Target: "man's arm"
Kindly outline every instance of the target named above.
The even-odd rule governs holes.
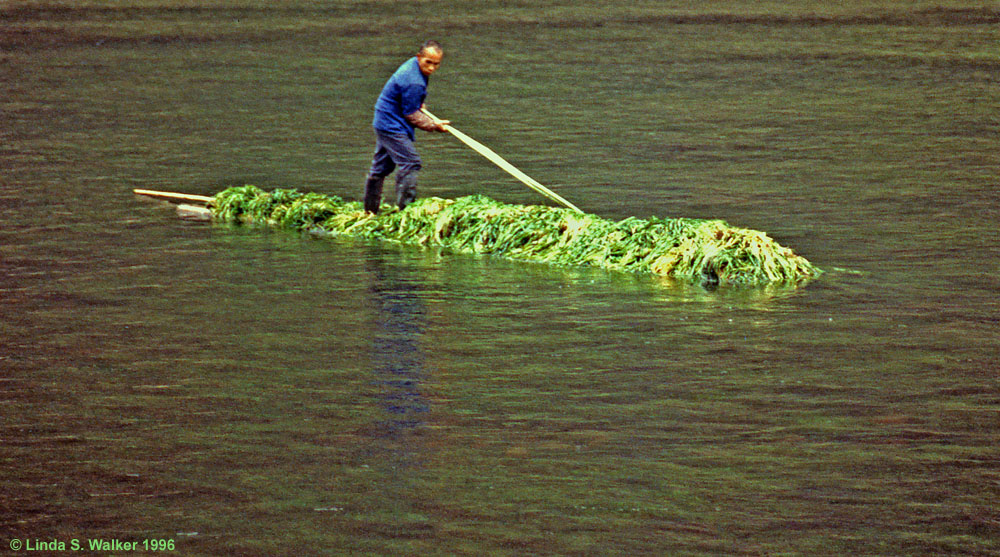
[[[404,118],[413,126],[423,130],[431,132],[435,131],[440,132],[446,132],[444,125],[448,123],[445,121],[437,122],[426,115],[423,111],[419,109],[411,114],[404,115]]]

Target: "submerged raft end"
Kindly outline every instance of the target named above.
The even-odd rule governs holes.
[[[176,209],[179,216],[184,219],[202,221],[210,221],[213,217],[212,210],[202,206],[198,206],[187,204],[179,204]]]

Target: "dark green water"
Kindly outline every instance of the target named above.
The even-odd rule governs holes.
[[[998,200],[1000,149],[1000,6],[994,3],[774,3],[611,3],[598,10],[565,3],[461,2],[444,13],[428,3],[190,3],[134,1],[102,9],[98,3],[0,3],[0,553],[14,540],[170,539],[182,555],[441,554],[1000,554],[1000,388]],[[426,35],[422,20],[446,46],[445,62],[430,84],[429,108],[587,211],[606,216],[710,217],[765,231],[829,272],[800,290],[705,290],[588,269],[569,270],[426,250],[183,222],[167,204],[134,197],[134,187],[208,194],[244,182],[358,197],[372,147],[370,108],[384,79]],[[422,134],[421,194],[450,197],[480,192],[509,203],[544,202],[452,138]]]

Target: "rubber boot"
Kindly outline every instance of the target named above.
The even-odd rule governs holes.
[[[369,176],[366,181],[364,199],[363,203],[365,211],[373,214],[377,214],[381,205],[384,177],[378,178]]]
[[[404,174],[401,176],[397,174],[396,193],[397,205],[401,211],[408,205],[416,199],[416,184],[417,172],[413,171]]]

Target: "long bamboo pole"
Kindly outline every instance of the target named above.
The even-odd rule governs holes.
[[[179,193],[140,189],[134,189],[133,192],[138,195],[142,195],[167,199],[172,199],[188,201],[193,201],[203,203],[209,203],[214,198],[206,196]]]
[[[443,128],[468,146],[510,174],[535,191],[565,206],[578,212],[583,212],[579,208],[525,174],[487,147],[446,123]],[[426,115],[436,121],[441,122],[438,118],[423,108]]]

